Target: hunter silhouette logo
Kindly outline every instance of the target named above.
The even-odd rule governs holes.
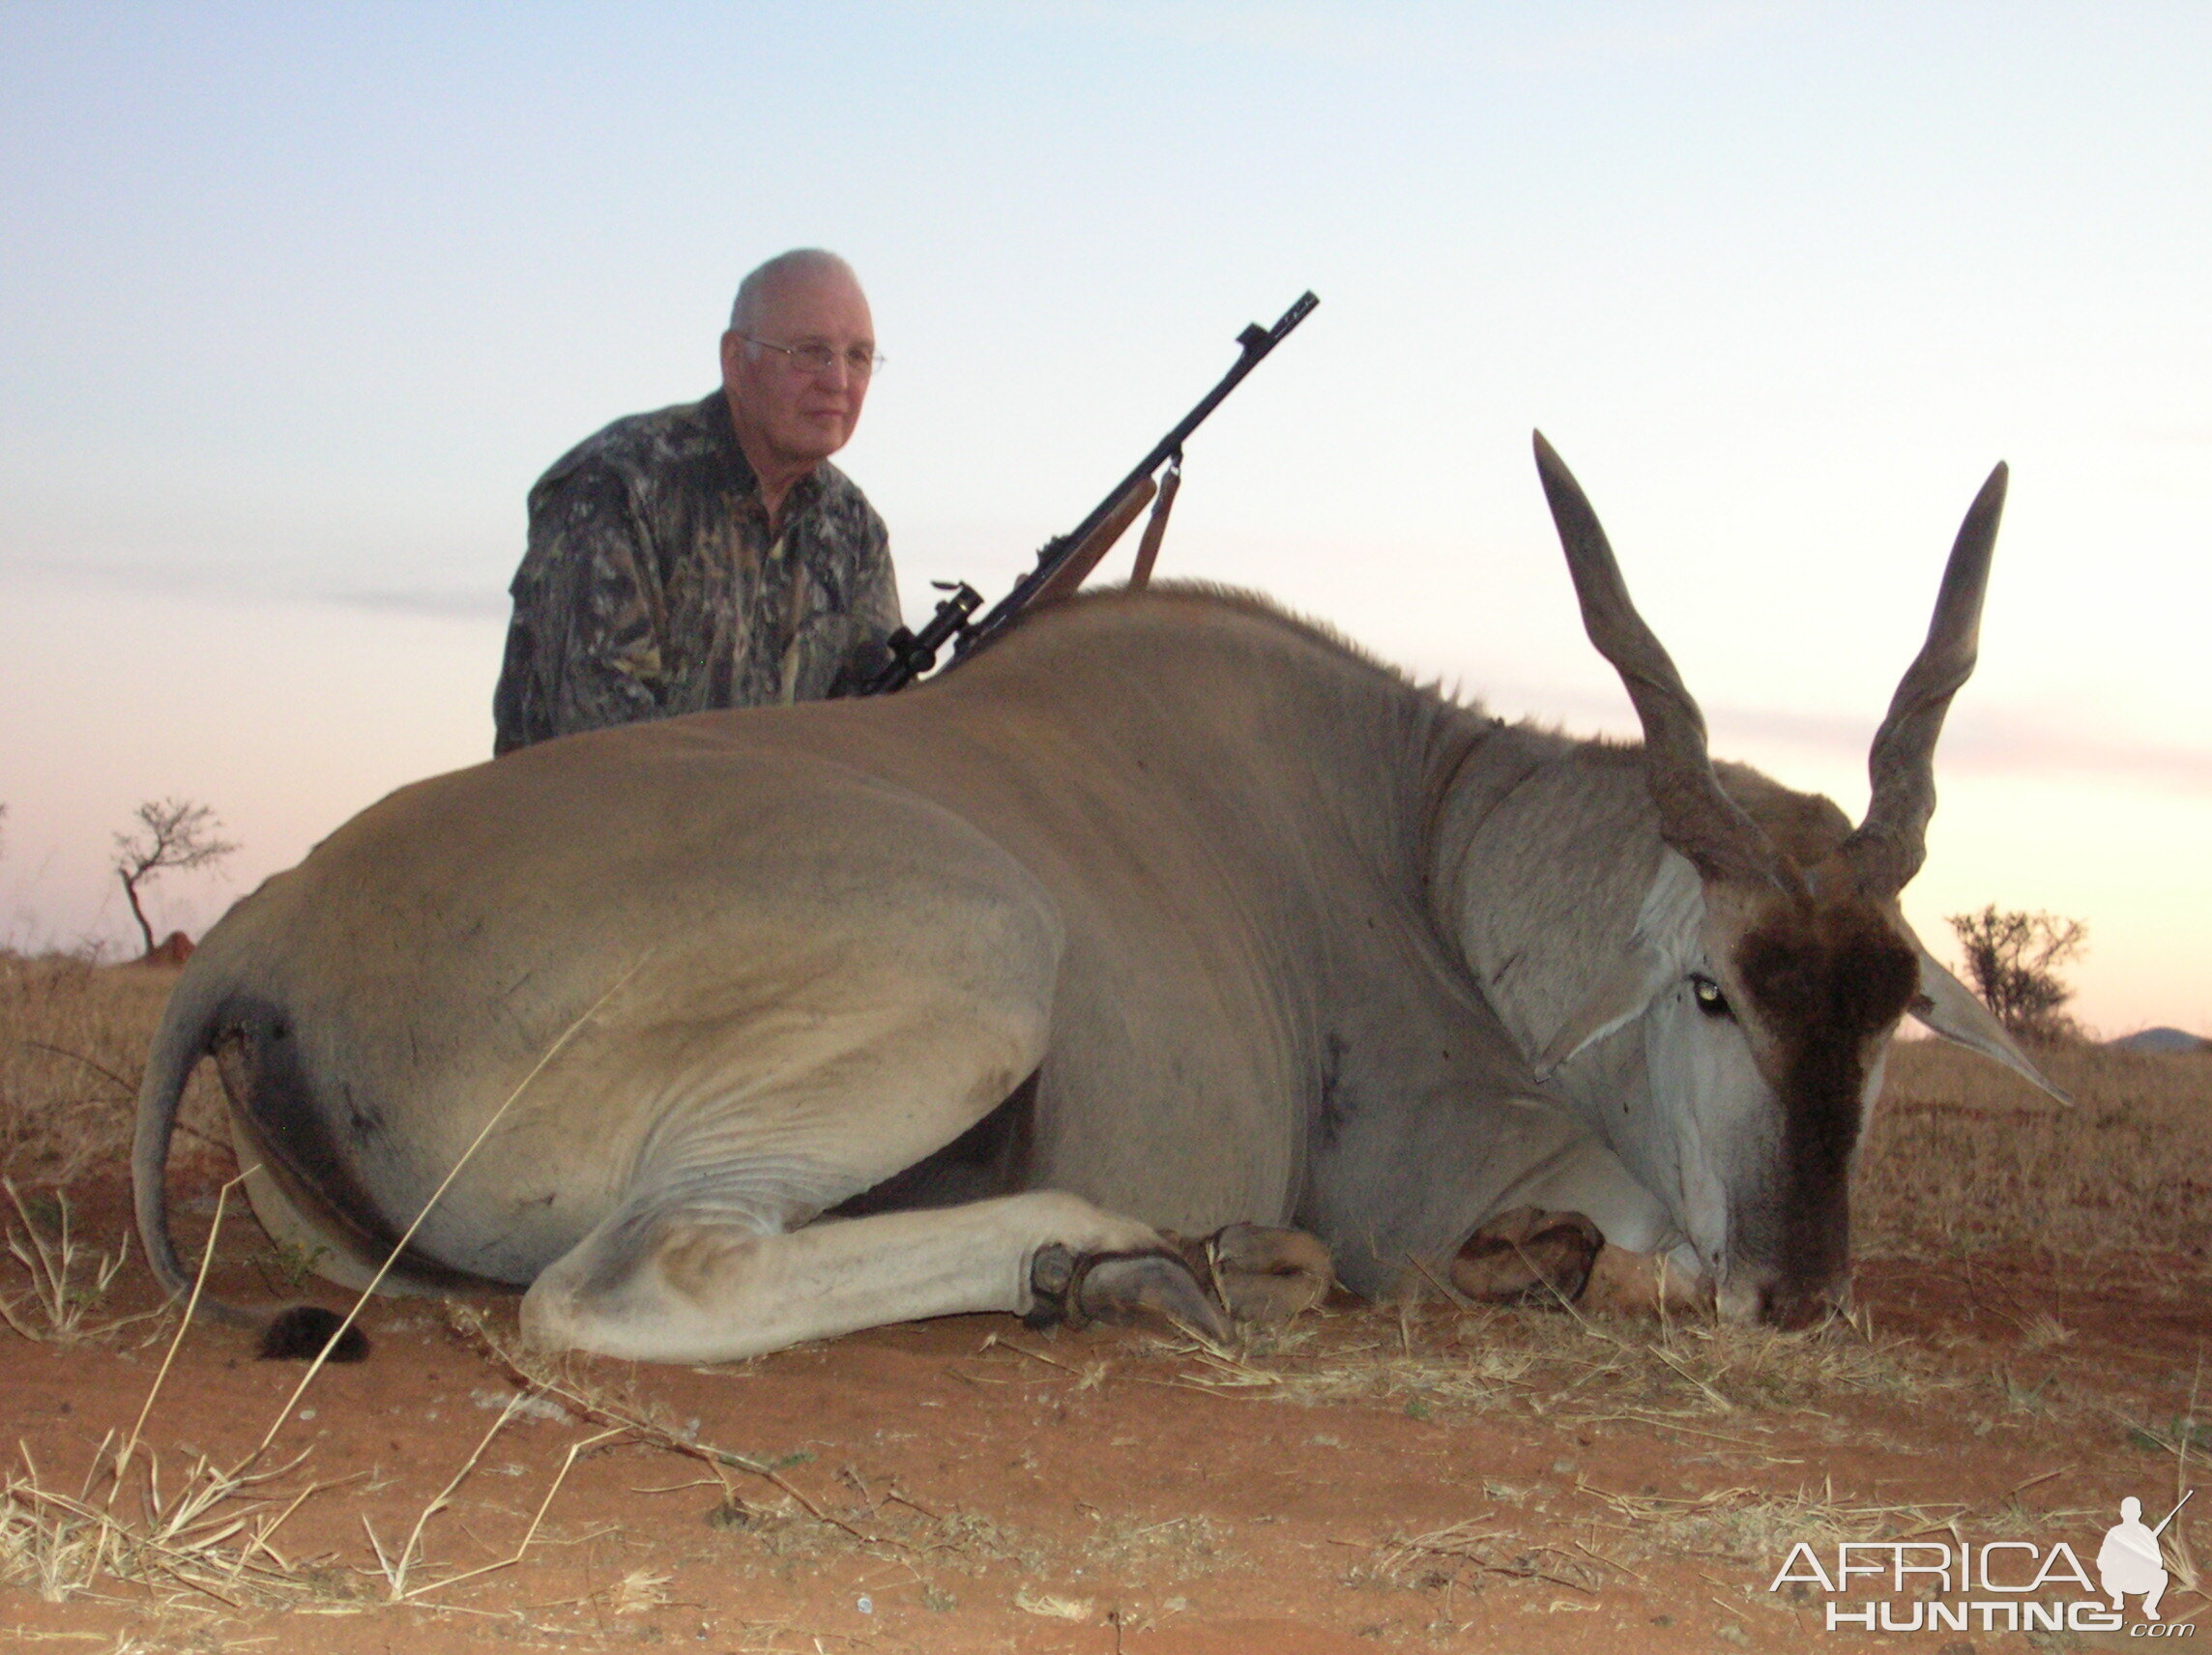
[[[2132,1495],[2123,1499],[2120,1509],[2121,1522],[2108,1530],[2096,1556],[2101,1582],[2114,1611],[2122,1610],[2124,1595],[2143,1594],[2142,1612],[2149,1621],[2161,1620],[2157,1606],[2169,1581],[2160,1552],[2159,1537],[2194,1494],[2192,1489],[2154,1529],[2140,1523],[2140,1501]]]

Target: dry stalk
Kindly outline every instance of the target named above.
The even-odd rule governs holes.
[[[256,1556],[262,1537],[252,1520],[267,1502],[248,1497],[252,1486],[268,1477],[240,1481],[225,1478],[203,1459],[194,1465],[176,1499],[164,1503],[153,1492],[151,1517],[138,1523],[118,1516],[103,1504],[46,1488],[26,1446],[18,1444],[24,1474],[10,1473],[0,1491],[15,1544],[34,1572],[41,1595],[58,1603],[83,1593],[102,1573],[117,1580],[163,1579],[235,1609],[249,1601],[288,1601],[308,1595],[311,1588],[292,1576],[273,1550],[266,1564]]]
[[[302,1491],[274,1523],[259,1517],[269,1503],[256,1493],[260,1487],[296,1469],[300,1460],[255,1474],[249,1463],[224,1469],[204,1455],[194,1459],[173,1496],[164,1493],[160,1461],[151,1450],[140,1455],[143,1428],[172,1365],[189,1317],[179,1326],[133,1425],[119,1446],[111,1431],[96,1452],[80,1492],[73,1496],[46,1488],[26,1445],[19,1444],[23,1474],[9,1474],[4,1502],[20,1568],[29,1568],[42,1593],[62,1600],[87,1590],[102,1573],[119,1580],[163,1578],[235,1607],[242,1592],[258,1600],[294,1595],[286,1562],[268,1541],[277,1524],[323,1484]],[[141,1464],[136,1516],[118,1514],[115,1500]],[[206,1257],[213,1258],[232,1179],[218,1195],[216,1223]],[[195,1302],[205,1282],[205,1258],[191,1296]],[[95,1490],[104,1481],[105,1496],[95,1499]]]
[[[453,1494],[475,1468],[491,1442],[530,1394],[518,1391],[508,1403],[467,1459],[442,1491],[421,1510],[395,1563],[389,1559],[364,1512],[362,1520],[388,1583],[390,1601],[398,1602],[407,1599],[406,1576],[420,1547],[424,1528],[431,1517],[449,1506]]]
[[[1514,1580],[1537,1581],[1593,1597],[1600,1580],[1591,1566],[1552,1546],[1525,1542],[1506,1528],[1482,1528],[1483,1519],[1471,1519],[1415,1536],[1401,1537],[1379,1548],[1373,1569],[1380,1576],[1400,1584],[1441,1586],[1455,1582],[1464,1572]],[[1559,1560],[1547,1566],[1546,1557]]]
[[[2196,1423],[2202,1372],[2202,1353],[2200,1349],[2193,1377],[2189,1404],[2179,1431],[2175,1464],[2175,1507],[2177,1511],[2188,1495],[2187,1468],[2190,1449],[2196,1437]],[[2173,1524],[2166,1549],[2172,1562],[2175,1578],[2183,1589],[2203,1595],[2198,1565],[2187,1536],[2185,1524]]]
[[[8,1231],[8,1251],[27,1268],[31,1283],[30,1300],[43,1318],[44,1327],[23,1313],[22,1300],[0,1296],[0,1318],[23,1337],[40,1342],[73,1343],[112,1332],[146,1316],[116,1319],[94,1328],[86,1326],[86,1317],[101,1304],[130,1256],[130,1235],[126,1230],[112,1254],[102,1250],[92,1258],[89,1282],[76,1279],[82,1251],[73,1234],[70,1202],[65,1189],[53,1193],[58,1215],[55,1234],[49,1239],[33,1217],[13,1178],[0,1179],[24,1229]]]
[[[536,1393],[523,1390],[512,1397],[451,1480],[419,1514],[396,1561],[389,1556],[364,1513],[362,1520],[388,1587],[387,1602],[401,1604],[518,1564],[534,1542],[547,1513],[579,1456],[622,1433],[607,1430],[571,1444],[514,1552],[502,1559],[442,1579],[409,1586],[406,1578],[421,1554],[423,1532],[430,1519],[450,1506],[455,1493],[477,1467],[492,1440]]]
[[[626,1434],[642,1441],[698,1461],[718,1471],[723,1467],[737,1469],[770,1482],[815,1522],[837,1529],[861,1545],[905,1548],[904,1541],[867,1531],[832,1514],[803,1494],[772,1464],[675,1431],[619,1407],[601,1393],[553,1370],[545,1360],[498,1339],[479,1313],[456,1306],[450,1317],[455,1328],[492,1361],[532,1391],[555,1396],[578,1414],[609,1427],[611,1435]],[[722,1481],[726,1498],[731,1495],[726,1477]]]
[[[206,1278],[217,1250],[230,1192],[260,1168],[258,1163],[225,1182],[218,1190],[214,1219],[188,1301],[153,1382],[123,1448],[118,1451],[114,1466],[115,1483],[120,1486],[149,1415],[172,1367],[175,1357],[204,1291]]]

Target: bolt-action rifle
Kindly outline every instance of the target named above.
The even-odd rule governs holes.
[[[990,610],[973,620],[983,599],[967,582],[937,582],[937,588],[949,593],[918,633],[901,626],[887,641],[890,658],[858,692],[863,695],[896,691],[931,670],[941,650],[950,642],[954,666],[1005,632],[1029,606],[1073,593],[1160,488],[1153,478],[1164,463],[1170,466],[1161,504],[1147,537],[1147,553],[1155,555],[1166,503],[1172,499],[1179,479],[1182,444],[1241,381],[1319,303],[1311,291],[1304,293],[1270,329],[1249,324],[1237,337],[1241,355],[1224,377],[1166,435],[1121,483],[1073,530],[1049,541],[1037,556],[1036,565]],[[1147,576],[1150,566],[1149,555],[1141,559]]]

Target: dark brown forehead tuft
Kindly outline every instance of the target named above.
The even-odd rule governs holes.
[[[1778,1048],[1766,1061],[1782,1113],[1782,1177],[1768,1199],[1741,1214],[1746,1246],[1768,1257],[1790,1293],[1826,1293],[1843,1276],[1848,1258],[1848,1177],[1861,1122],[1869,1039],[1887,1031],[1907,1007],[1918,984],[1918,956],[1896,927],[1864,898],[1823,902],[1808,899],[1777,901],[1736,946],[1733,962],[1754,1009],[1763,1018]]]
[[[1879,915],[1855,903],[1774,913],[1747,935],[1736,950],[1735,963],[1757,1009],[1774,1023],[1785,1040],[1819,1034],[1854,1037],[1875,1034],[1902,1017],[1918,986],[1918,961],[1912,949]]]

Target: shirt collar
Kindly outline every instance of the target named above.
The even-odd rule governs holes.
[[[700,404],[703,422],[712,441],[736,479],[741,497],[758,500],[758,479],[737,439],[726,392],[719,387]],[[794,483],[787,498],[784,515],[788,523],[794,508],[811,504],[824,486],[827,462],[821,462]]]

